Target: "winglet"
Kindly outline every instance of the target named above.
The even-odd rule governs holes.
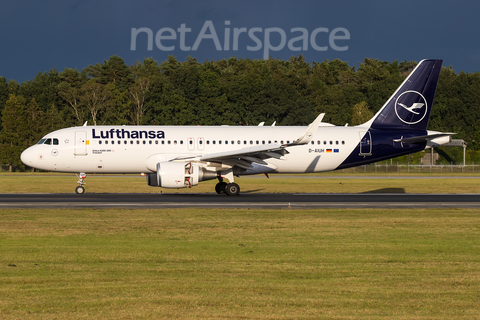
[[[291,143],[283,145],[283,147],[287,146],[291,146],[308,144],[312,139],[318,127],[322,121],[325,114],[326,113],[321,113],[308,127],[306,131],[297,139]]]

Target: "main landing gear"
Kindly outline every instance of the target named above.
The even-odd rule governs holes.
[[[83,186],[87,183],[85,182],[86,176],[86,174],[84,173],[78,173],[80,174],[76,174],[77,178],[79,179],[77,183],[80,185],[76,187],[75,192],[78,194],[83,194],[85,193],[85,189]]]
[[[215,187],[215,191],[219,194],[225,193],[226,194],[230,196],[238,196],[240,192],[240,188],[238,184],[231,182],[233,183],[228,183],[224,182],[222,177],[220,176],[218,177],[219,183],[217,183]]]

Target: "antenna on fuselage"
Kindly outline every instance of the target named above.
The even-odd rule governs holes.
[[[87,126],[88,120],[84,123],[84,125],[82,126]]]

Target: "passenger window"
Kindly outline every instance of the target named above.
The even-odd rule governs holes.
[[[345,141],[342,141],[342,145],[345,145]]]
[[[238,139],[237,144],[241,144],[241,141],[239,140]]]
[[[101,139],[100,141],[98,141],[101,146],[102,142]]]
[[[138,144],[140,144],[140,141],[138,140],[135,142]]]
[[[152,142],[153,141],[149,140],[149,144],[152,144]]]
[[[176,139],[174,142],[175,146],[177,143]]]
[[[333,143],[333,141],[330,141],[330,145],[334,144]]]
[[[339,141],[336,141],[336,145],[340,144],[339,143]]]
[[[125,139],[124,144],[127,144],[127,141]]]
[[[171,141],[169,139],[168,142],[169,146],[171,143]],[[192,141],[190,141],[190,144],[192,144]]]
[[[250,144],[253,144],[253,141],[250,141]]]
[[[223,143],[221,142],[223,141],[219,140],[219,144]]]
[[[156,144],[158,145],[158,140],[156,140],[155,143]]]
[[[161,144],[164,145],[165,143],[164,139],[163,141],[162,139]]]
[[[184,145],[183,144],[183,140],[180,140],[180,144]]]
[[[216,144],[216,141],[214,140],[213,139],[212,144]]]
[[[133,140],[132,141],[131,139],[130,144],[133,144]]]
[[[114,142],[113,140],[111,144],[114,144]]]
[[[105,144],[108,144],[108,141],[105,141]]]
[[[328,144],[327,143],[327,141],[324,141],[324,145]]]
[[[209,145],[210,143],[209,139],[208,141],[207,139],[206,144]]]

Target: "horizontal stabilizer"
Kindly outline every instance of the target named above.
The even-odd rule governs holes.
[[[439,132],[437,133],[421,136],[419,136],[407,138],[394,139],[394,142],[407,143],[419,143],[432,141],[437,142],[433,140],[437,140],[440,142],[440,138],[448,138],[446,139],[441,139],[442,143],[436,143],[438,144],[442,144],[450,142],[452,134],[453,135],[457,133],[443,133]]]

